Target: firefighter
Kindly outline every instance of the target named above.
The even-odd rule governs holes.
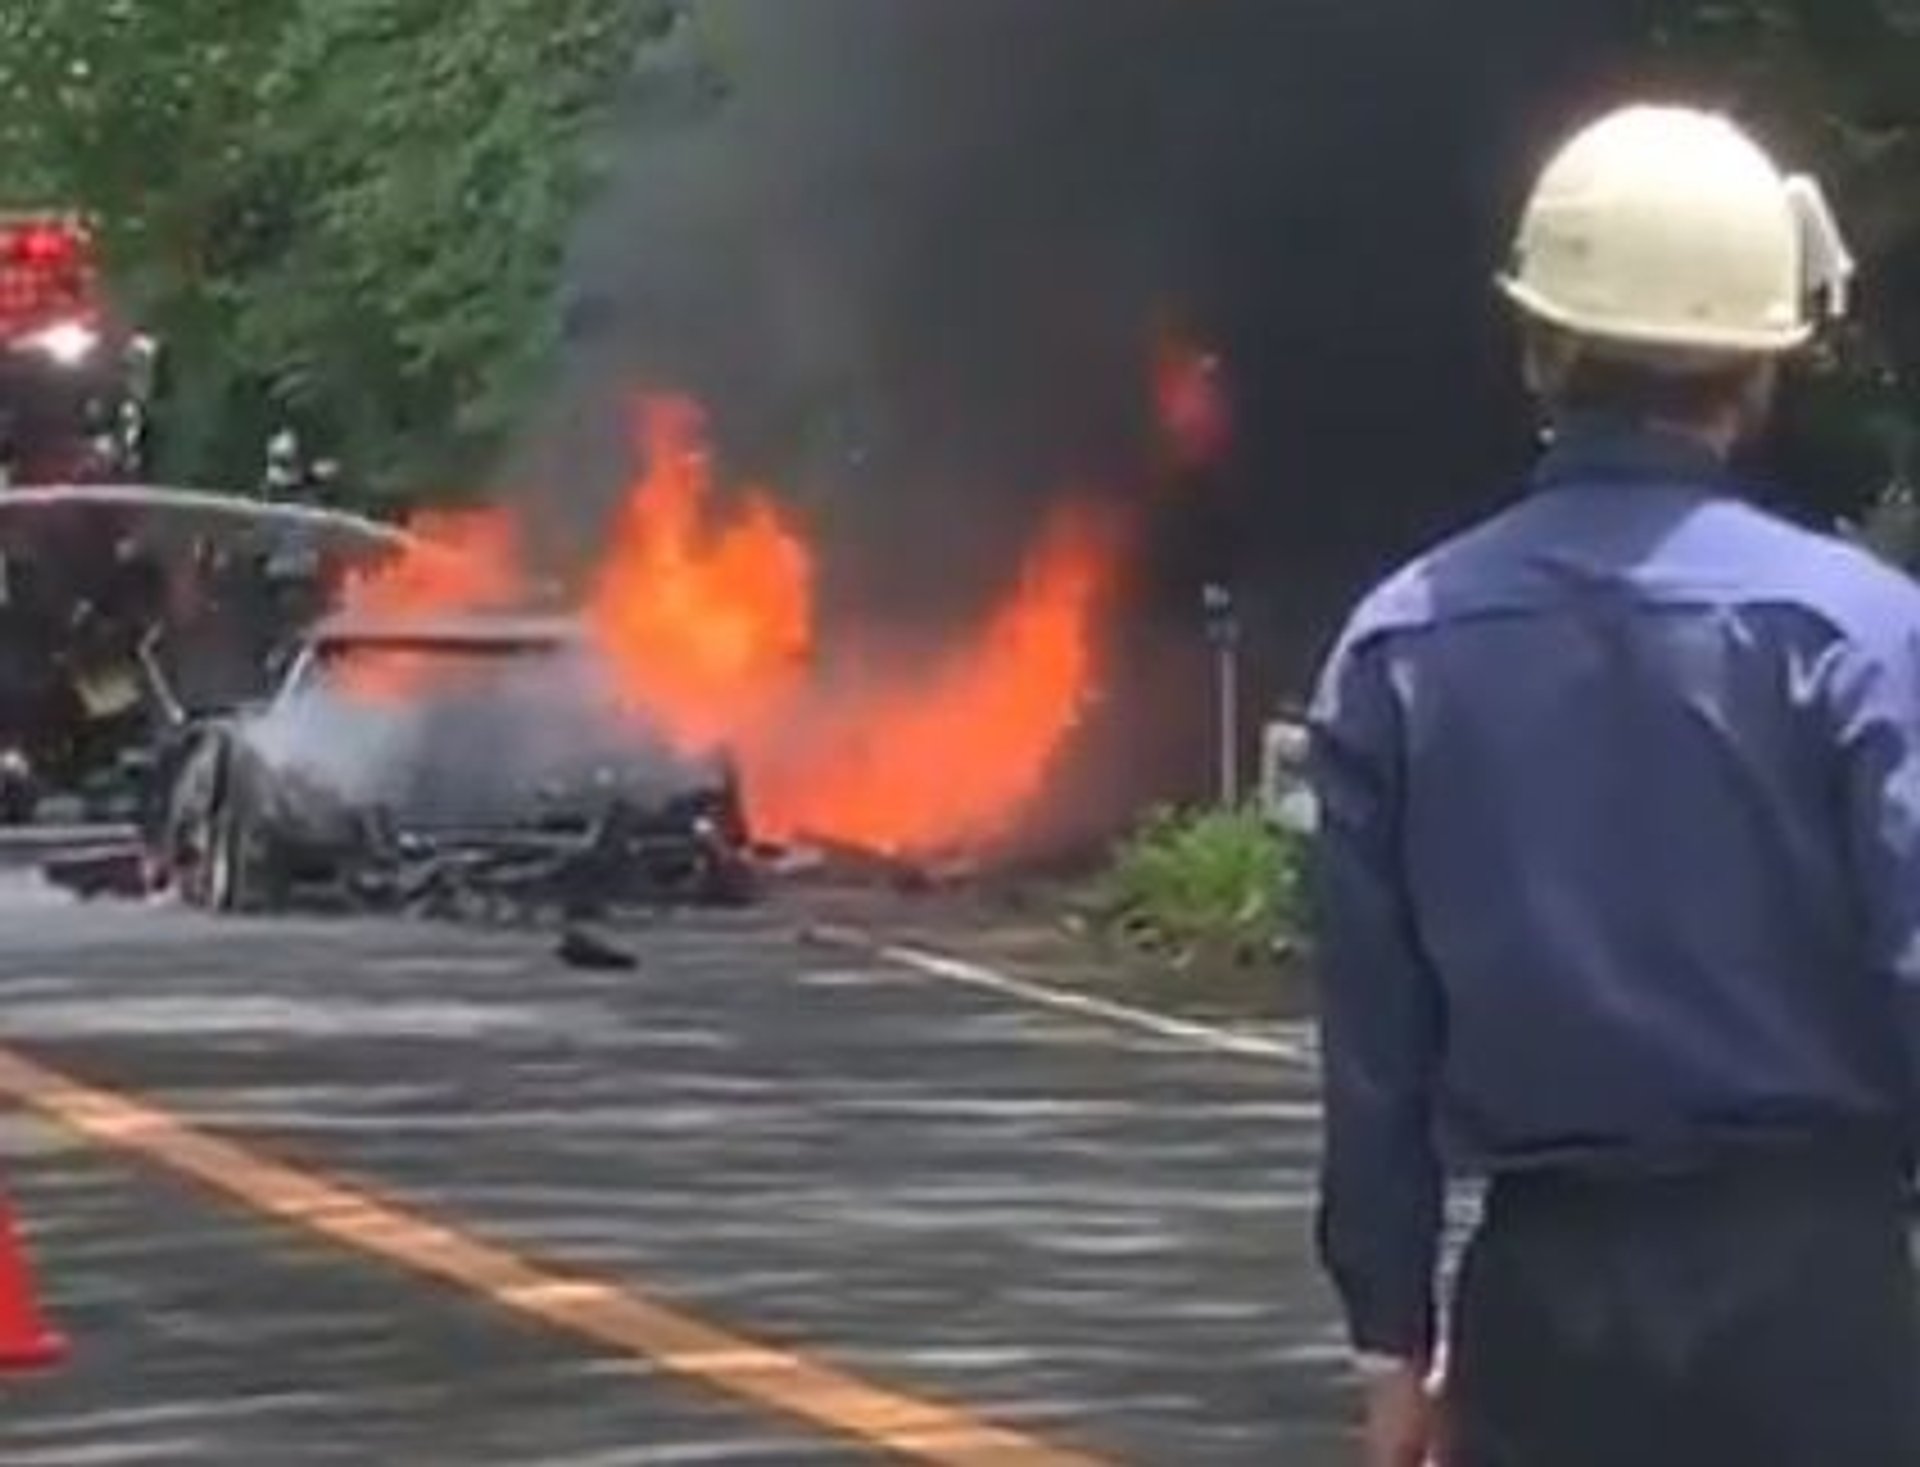
[[[1521,319],[1525,378],[1551,425],[1545,450],[1518,502],[1386,579],[1355,611],[1320,677],[1311,717],[1326,1129],[1318,1237],[1362,1363],[1371,1467],[1414,1467],[1444,1444],[1450,1467],[1904,1467],[1920,1462],[1920,1343],[1904,1213],[1920,1059],[1920,587],[1851,546],[1770,516],[1743,494],[1738,469],[1768,418],[1781,364],[1845,309],[1853,262],[1816,182],[1786,174],[1727,118],[1678,108],[1631,107],[1576,135],[1538,180],[1503,284]],[[1435,1322],[1445,1177],[1487,1180],[1444,1327]]]

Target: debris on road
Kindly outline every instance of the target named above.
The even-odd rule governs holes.
[[[136,844],[124,844],[54,855],[41,865],[41,873],[49,882],[86,900],[104,897],[138,899],[151,894],[150,876],[141,847]]]
[[[639,957],[631,951],[616,945],[602,935],[576,925],[569,925],[564,932],[555,954],[567,966],[589,971],[634,971],[640,967]]]

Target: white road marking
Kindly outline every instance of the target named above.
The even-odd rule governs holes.
[[[1285,1063],[1309,1069],[1318,1067],[1314,1049],[1307,1039],[1261,1033],[1185,1019],[1136,1006],[1022,979],[983,964],[913,946],[887,942],[857,929],[828,924],[808,928],[809,934],[824,943],[866,951],[876,957],[926,976],[1013,998],[1029,1004],[1139,1030],[1207,1050],[1239,1057]]]

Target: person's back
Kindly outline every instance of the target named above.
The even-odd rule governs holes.
[[[1595,427],[1566,438],[1518,506],[1407,567],[1355,617],[1355,651],[1385,665],[1406,752],[1405,844],[1411,911],[1446,1004],[1448,1058],[1441,1113],[1466,1162],[1517,1165],[1670,1148],[1678,1160],[1722,1142],[1841,1127],[1903,1138],[1905,1053],[1886,1017],[1885,977],[1871,963],[1852,879],[1852,812],[1834,783],[1846,671],[1904,638],[1920,650],[1920,588],[1849,547],[1792,526],[1740,501],[1709,458],[1679,441]]]
[[[1851,263],[1814,184],[1787,178],[1721,118],[1630,108],[1576,138],[1542,177],[1505,284],[1527,319],[1527,378],[1556,425],[1556,442],[1517,505],[1414,562],[1364,599],[1326,662],[1311,715],[1325,1128],[1320,1241],[1369,1380],[1368,1452],[1373,1467],[1422,1467],[1436,1428],[1426,1372],[1437,1363],[1436,1273],[1447,1161],[1490,1177],[1447,1334],[1448,1467],[1902,1467],[1920,1461],[1920,1315],[1904,1216],[1920,1047],[1920,588],[1843,543],[1792,527],[1745,502],[1724,467],[1769,411],[1777,358],[1811,338],[1815,303],[1840,304]]]

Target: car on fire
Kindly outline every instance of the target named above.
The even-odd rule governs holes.
[[[674,747],[615,696],[580,622],[567,615],[369,615],[346,612],[324,619],[295,643],[269,695],[253,706],[184,721],[164,744],[151,773],[141,832],[154,876],[192,904],[214,910],[275,910],[314,899],[375,908],[464,915],[499,904],[585,916],[630,904],[683,900],[734,904],[752,895],[753,871],[746,814],[733,762],[723,751],[694,756]]]

